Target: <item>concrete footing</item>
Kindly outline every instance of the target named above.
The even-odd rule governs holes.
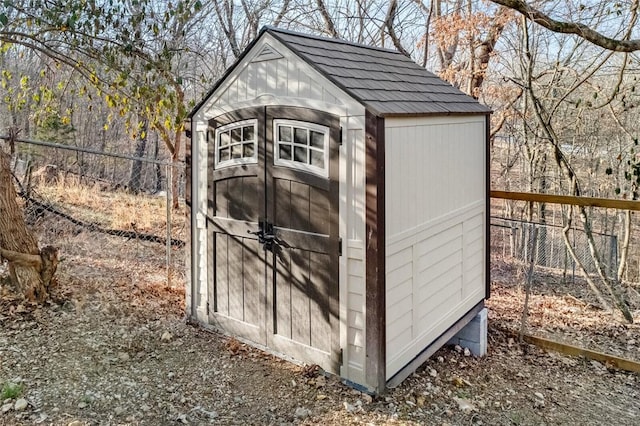
[[[488,313],[487,308],[483,308],[475,317],[452,338],[448,343],[454,345],[458,345],[464,348],[468,348],[473,355],[480,357],[486,355],[487,351],[487,332],[488,328],[487,321],[487,317]]]

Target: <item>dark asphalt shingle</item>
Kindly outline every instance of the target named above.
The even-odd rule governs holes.
[[[266,27],[266,31],[286,45],[307,62],[345,91],[375,113],[382,116],[399,115],[466,113],[489,113],[490,109],[425,69],[418,65],[409,58],[396,51],[354,44],[339,40],[312,36],[271,27]]]

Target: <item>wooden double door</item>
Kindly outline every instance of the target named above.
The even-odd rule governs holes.
[[[317,364],[328,371],[339,374],[339,267],[340,243],[338,235],[338,166],[340,130],[338,117],[320,111],[288,107],[261,107],[238,110],[212,119],[209,123],[208,220],[209,321],[217,328],[308,364]]]

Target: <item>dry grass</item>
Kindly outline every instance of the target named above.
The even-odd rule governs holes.
[[[638,361],[640,360],[640,298],[628,296],[628,302],[634,318],[634,324],[628,324],[617,310],[610,312],[600,308],[597,301],[583,280],[565,281],[560,274],[555,271],[537,267],[532,285],[526,322],[527,333],[544,337],[585,348]],[[525,298],[524,283],[525,277],[515,264],[492,258],[492,289],[491,298],[487,301],[493,326],[518,332],[521,322]]]
[[[166,220],[167,214],[166,197],[143,194],[132,194],[124,190],[105,190],[104,185],[99,183],[91,184],[84,184],[76,175],[65,176],[61,174],[54,183],[46,184],[42,182],[35,187],[36,193],[57,207],[61,207],[76,219],[99,224],[102,228],[129,230],[133,229],[142,232],[163,235],[166,229]],[[172,214],[172,226],[179,228],[184,228],[183,214]]]

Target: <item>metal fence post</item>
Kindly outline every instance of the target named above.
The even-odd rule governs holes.
[[[167,180],[166,187],[166,206],[167,212],[166,223],[166,257],[167,279],[167,286],[170,287],[171,285],[171,247],[172,249],[171,240],[171,231],[172,189],[172,165],[168,164],[166,167],[166,176]]]

